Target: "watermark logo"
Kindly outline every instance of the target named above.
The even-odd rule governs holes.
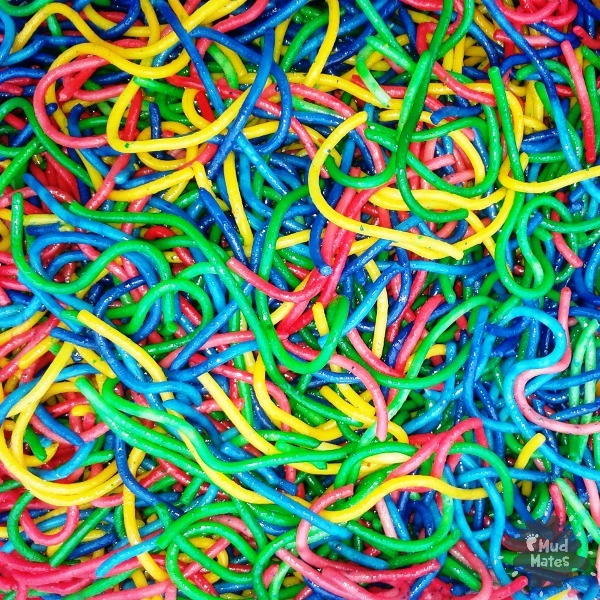
[[[546,524],[536,521],[527,524],[527,528],[516,538],[505,536],[503,544],[507,549],[517,553],[513,563],[514,567],[529,577],[530,585],[540,586],[546,583],[558,583],[575,573],[589,572],[591,565],[586,557],[580,556],[581,544],[574,534],[572,528],[567,524],[561,527],[556,518],[551,518]]]

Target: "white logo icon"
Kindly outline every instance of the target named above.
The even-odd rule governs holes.
[[[538,539],[539,539],[539,535],[535,533],[529,533],[526,537],[526,545],[529,552],[534,552],[536,548],[535,544]]]

